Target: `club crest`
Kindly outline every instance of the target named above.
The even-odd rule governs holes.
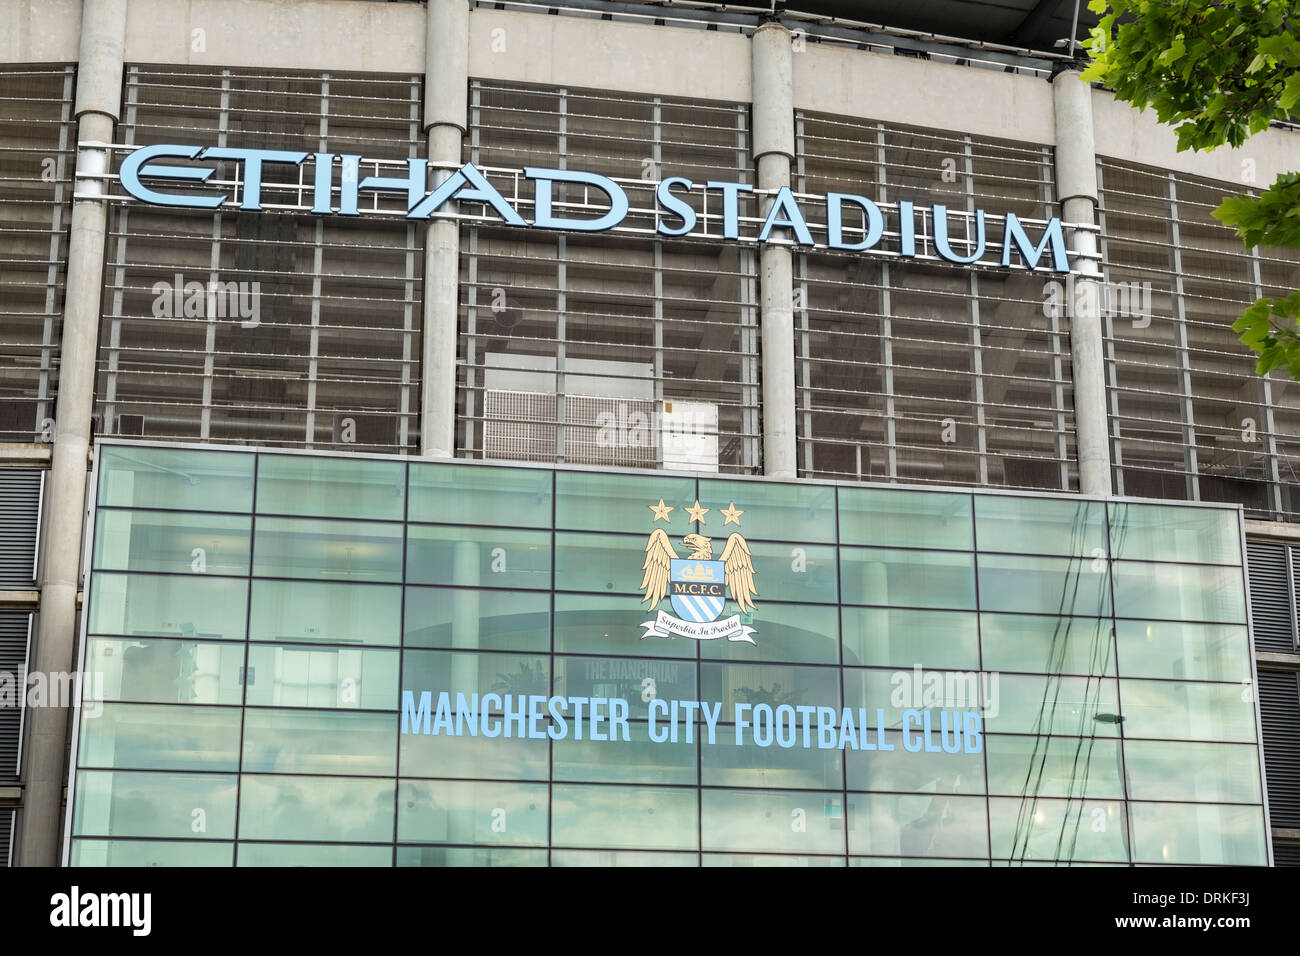
[[[751,620],[757,594],[751,550],[739,530],[728,535],[719,555],[714,555],[714,539],[698,530],[680,537],[685,553],[679,553],[665,528],[657,527],[652,530],[646,543],[642,585],[649,611],[656,612],[656,619],[642,623],[644,637],[684,637],[697,640],[723,639],[754,644],[755,630],[741,622]],[[703,528],[709,508],[702,508],[697,499],[693,508],[686,508],[689,523]],[[670,523],[669,513],[676,508],[664,504],[662,497],[657,505],[649,506],[655,517],[651,520]],[[721,510],[725,524],[738,524],[741,511],[731,502],[729,508]],[[740,613],[722,617],[729,596]],[[657,609],[666,597],[676,616]]]

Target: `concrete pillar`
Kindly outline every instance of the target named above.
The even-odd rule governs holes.
[[[1075,254],[1071,266],[1077,271],[1068,300],[1077,448],[1081,493],[1097,495],[1111,495],[1111,472],[1102,317],[1101,271],[1096,231],[1073,228],[1066,236]],[[1053,80],[1056,141],[1055,155],[1057,195],[1065,223],[1095,226],[1097,197],[1095,142],[1093,132],[1090,85],[1081,81],[1079,72],[1071,70],[1057,74]]]
[[[49,481],[38,632],[29,670],[45,674],[72,672],[76,662],[77,604],[96,355],[104,263],[107,208],[103,199],[75,199],[71,218],[56,417]],[[57,866],[60,861],[60,834],[70,712],[67,707],[36,707],[29,710],[25,787],[18,863],[29,866]],[[126,0],[84,0],[76,104],[79,143],[111,143],[121,100]],[[76,191],[83,194],[103,192],[101,181],[83,178],[107,170],[107,150],[91,146],[78,149]]]
[[[760,253],[763,456],[765,475],[789,479],[797,475],[796,408],[792,253],[790,247],[765,244]],[[776,23],[766,23],[752,35],[753,109],[753,153],[757,169],[757,185],[760,190],[776,190],[791,183],[791,164],[794,157],[794,121],[792,67],[792,39],[789,30]]]
[[[456,221],[432,219],[427,229],[424,266],[424,290],[422,354],[421,454],[430,457],[454,457],[455,447],[456,370],[458,315],[459,227]],[[467,130],[469,0],[428,0],[424,118],[430,162],[461,163],[463,137]],[[448,177],[449,171],[434,172],[435,185]]]

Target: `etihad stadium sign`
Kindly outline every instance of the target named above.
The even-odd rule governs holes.
[[[696,237],[881,254],[895,257],[1068,274],[1071,270],[1061,220],[1022,220],[1014,212],[996,213],[906,201],[880,202],[852,193],[796,194],[788,187],[764,192],[742,182],[710,180],[700,184],[680,175],[648,182],[615,179],[585,171],[536,167],[501,172],[466,163],[457,168],[432,164],[426,159],[364,160],[360,155],[215,146],[153,144],[136,148],[122,159],[117,177],[123,190],[134,200],[158,206],[207,210],[306,212],[316,215],[353,217],[380,213],[380,198],[410,221],[468,217],[457,211],[463,203],[481,204],[484,219],[515,227],[573,232],[640,232],[663,237]],[[764,215],[741,216],[742,195],[767,199]],[[219,164],[235,164],[235,176],[229,180],[214,179]],[[505,192],[491,181],[503,175],[511,178]],[[645,196],[645,203],[634,207],[628,193]]]

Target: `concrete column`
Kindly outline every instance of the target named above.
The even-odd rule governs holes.
[[[789,479],[797,475],[796,410],[792,254],[790,247],[765,244],[760,253],[763,456],[765,475]],[[752,35],[753,109],[753,153],[757,168],[757,185],[760,190],[776,190],[791,183],[791,164],[794,157],[794,120],[792,67],[792,39],[789,30],[776,23],[766,23]]]
[[[421,405],[421,454],[430,457],[453,457],[455,450],[456,369],[458,314],[459,226],[455,221],[432,219],[427,229],[424,265],[424,286]],[[424,120],[430,162],[461,163],[463,137],[467,130],[469,12],[468,0],[428,0]],[[448,177],[449,171],[434,173],[435,185]]]
[[[1066,236],[1075,254],[1071,266],[1082,275],[1075,276],[1068,302],[1080,491],[1085,494],[1110,495],[1112,487],[1103,338],[1101,272],[1096,231],[1072,228]],[[1065,223],[1095,226],[1097,198],[1095,142],[1093,132],[1090,86],[1080,80],[1080,72],[1071,70],[1056,75],[1053,80],[1056,140],[1055,154],[1057,195]]]
[[[76,661],[77,603],[96,355],[104,264],[107,205],[102,199],[75,199],[71,218],[56,417],[49,483],[38,629],[30,671],[47,674],[72,672]],[[29,710],[25,789],[18,863],[29,866],[56,866],[60,861],[60,834],[70,712],[67,707],[36,707]],[[126,0],[84,0],[76,104],[79,143],[111,143],[121,100]],[[91,146],[78,149],[77,193],[102,193],[101,181],[83,178],[107,170],[108,151]]]

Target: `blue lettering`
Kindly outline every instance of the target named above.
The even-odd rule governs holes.
[[[934,226],[934,243],[938,255],[947,261],[959,264],[970,264],[980,259],[984,255],[986,234],[984,213],[980,210],[976,210],[976,239],[974,252],[963,257],[953,252],[949,241],[947,207],[940,203],[933,206]]]
[[[656,189],[656,198],[659,206],[680,218],[683,223],[678,227],[668,227],[662,219],[658,223],[656,231],[661,235],[674,236],[682,236],[688,234],[696,227],[697,215],[693,207],[687,202],[672,195],[670,191],[673,186],[680,185],[689,190],[695,186],[690,179],[678,176],[665,179],[659,183]]]
[[[919,752],[924,744],[914,736],[915,731],[912,725],[920,720],[920,715],[918,711],[909,709],[904,712],[902,720],[902,735],[904,748],[909,752]]]
[[[630,730],[628,724],[628,702],[620,697],[610,700],[610,740],[630,741]]]
[[[534,225],[541,228],[598,232],[610,229],[622,222],[628,213],[629,203],[625,191],[616,183],[607,177],[592,173],[531,167],[525,167],[524,175],[536,181],[534,215]],[[552,210],[552,184],[557,181],[595,187],[607,194],[611,208],[602,217],[592,220],[556,217]]]
[[[401,733],[406,734],[410,733],[421,734],[430,734],[430,727],[431,692],[427,691],[421,692],[419,707],[417,711],[413,692],[409,690],[403,690],[402,698]],[[413,732],[411,726],[416,728]]]
[[[526,711],[524,695],[504,695],[504,712],[505,738],[525,738],[525,723]],[[517,709],[512,709],[512,702],[514,702]]]
[[[814,246],[814,241],[805,219],[790,188],[782,185],[774,199],[758,238],[760,242],[767,242],[771,231],[775,227],[789,228],[793,230],[799,245]]]
[[[1050,244],[1052,255],[1052,268],[1059,273],[1070,273],[1070,268],[1065,249],[1065,242],[1061,224],[1059,218],[1054,218],[1049,221],[1042,239],[1036,246],[1032,244],[1018,218],[1014,213],[1006,213],[1006,219],[1001,264],[1005,267],[1009,266],[1012,246],[1016,247],[1025,266],[1032,270],[1036,269],[1043,252]]]
[[[715,181],[710,181],[706,184],[708,189],[717,189],[723,192],[723,237],[729,239],[739,239],[738,209],[738,196],[739,192],[753,193],[753,187],[742,183]]]
[[[496,738],[502,734],[502,722],[498,719],[490,727],[488,722],[489,708],[495,703],[496,710],[502,709],[503,703],[500,695],[493,693],[489,693],[482,696],[480,715],[482,735],[486,738]]]
[[[660,698],[655,698],[649,702],[647,731],[650,741],[657,743],[665,743],[668,739],[668,732],[658,727],[657,723],[658,717],[667,715],[668,702]]]
[[[228,147],[210,147],[203,151],[203,159],[227,159],[241,161],[243,165],[243,198],[239,208],[248,211],[259,211],[263,208],[260,201],[263,163],[272,162],[300,165],[309,156],[307,152],[269,150]]]
[[[136,149],[122,160],[119,170],[119,180],[125,190],[136,199],[156,205],[208,209],[218,208],[228,199],[226,194],[215,196],[173,195],[157,192],[144,186],[140,180],[140,176],[204,183],[213,175],[216,169],[150,165],[150,161],[159,157],[194,159],[202,152],[202,148],[163,144],[157,144]]]
[[[874,201],[858,195],[837,193],[827,193],[827,215],[828,244],[831,248],[854,251],[870,250],[883,236],[883,216],[879,207]],[[859,206],[864,211],[866,226],[866,233],[863,239],[854,243],[846,242],[843,238],[842,204],[846,202]]]
[[[555,696],[548,700],[548,709],[553,724],[548,730],[549,737],[553,740],[564,739],[567,735],[567,723],[564,713],[567,698]]]
[[[477,693],[471,695],[468,701],[463,693],[458,693],[456,708],[456,736],[464,736],[464,725],[468,724],[469,736],[477,736],[478,728],[478,717],[479,697]],[[468,712],[468,722],[465,716]]]

